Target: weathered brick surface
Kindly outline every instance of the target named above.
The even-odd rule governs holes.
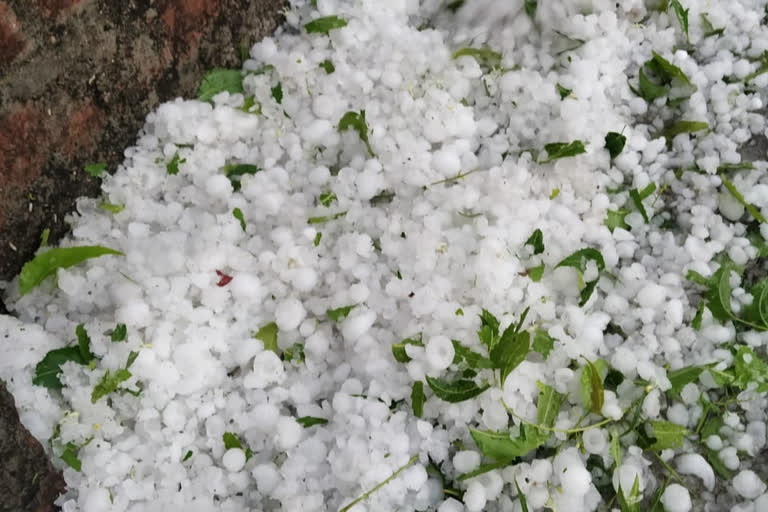
[[[193,94],[204,71],[214,67],[239,66],[241,42],[252,43],[273,31],[279,22],[282,0],[0,0],[0,281],[12,279],[37,248],[42,230],[50,227],[53,242],[66,231],[65,216],[73,211],[77,197],[99,193],[99,182],[82,170],[85,163],[103,161],[113,171],[122,160],[125,148],[132,144],[146,116],[160,101]],[[0,512],[28,510],[47,511],[64,484],[59,473],[52,469],[39,445],[18,422],[12,399],[0,382]],[[0,315],[6,311],[0,300]]]

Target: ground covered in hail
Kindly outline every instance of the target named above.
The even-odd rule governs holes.
[[[764,2],[622,1],[526,2],[319,0],[292,4],[280,33],[253,46],[242,70],[214,70],[202,81],[199,99],[168,102],[152,114],[114,176],[93,164],[87,170],[103,177],[103,198],[80,200],[70,236],[58,249],[46,245],[3,292],[14,316],[0,317],[0,374],[16,397],[23,422],[48,448],[69,484],[60,501],[63,511],[413,511],[768,511],[766,451],[768,308],[768,183],[763,116],[768,84],[768,29]]]

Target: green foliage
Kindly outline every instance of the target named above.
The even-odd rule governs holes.
[[[630,190],[629,195],[631,200],[644,219],[645,223],[649,223],[649,217],[643,203],[643,200],[649,197],[656,189],[655,183],[651,183],[641,190],[635,189]]]
[[[598,277],[591,281],[586,282],[580,293],[580,299],[579,306],[583,306],[590,298],[599,280],[599,273],[605,269],[605,265],[603,257],[601,253],[595,249],[591,248],[587,248],[576,251],[556,265],[556,268],[563,267],[569,267],[576,268],[579,272],[580,277],[586,269],[588,261],[594,261],[597,267],[598,273]]]
[[[91,402],[95,404],[99,399],[117,390],[120,384],[128,379],[132,376],[131,372],[126,369],[120,368],[113,374],[108,370],[94,388],[91,395]]]
[[[344,27],[348,24],[346,20],[338,16],[333,15],[315,19],[304,25],[304,27],[307,33],[311,34],[316,33],[328,35],[327,34],[332,30]]]
[[[639,71],[638,84],[638,89],[632,89],[634,93],[649,102],[661,97],[668,96],[672,89],[681,91],[681,95],[670,99],[674,101],[687,99],[696,89],[685,74],[679,69],[653,50],[651,59],[645,62]]]
[[[550,336],[546,330],[539,328],[537,328],[535,332],[532,347],[533,350],[541,354],[546,359],[553,348],[555,339]]]
[[[254,164],[244,164],[240,163],[238,164],[229,164],[224,166],[222,170],[231,182],[234,191],[239,191],[241,188],[241,180],[244,175],[253,175],[261,171],[261,168]]]
[[[532,247],[534,251],[533,254],[536,255],[541,254],[545,249],[543,241],[543,235],[541,229],[536,229],[533,233],[527,240],[524,245],[528,245]]]
[[[677,18],[680,24],[681,28],[685,35],[687,43],[690,43],[689,32],[689,24],[688,17],[689,9],[684,9],[682,5],[679,0],[670,0],[670,6],[674,11]]]
[[[100,178],[103,173],[107,171],[107,165],[103,162],[99,162],[97,163],[89,163],[84,166],[84,170],[90,175],[96,178]]]
[[[277,85],[271,88],[271,95],[274,100],[279,104],[282,104],[283,96],[282,83],[278,81]]]
[[[575,156],[587,152],[583,142],[579,140],[575,140],[571,142],[556,142],[547,144],[543,147],[547,154],[547,158],[539,163],[545,164],[558,159]]]
[[[253,336],[253,338],[263,341],[264,350],[269,350],[277,353],[278,349],[277,339],[279,330],[277,325],[275,322],[271,322],[261,327]]]
[[[89,364],[83,359],[79,348],[75,346],[50,350],[36,366],[34,377],[32,383],[36,385],[53,389],[61,389],[63,386],[59,378],[61,371],[61,365],[66,362],[71,361],[81,365]]]
[[[583,367],[580,379],[580,386],[581,400],[585,410],[589,411],[595,414],[600,414],[604,403],[604,394],[603,375],[608,365],[601,359],[597,359],[594,363],[586,359],[586,365]]]
[[[118,323],[113,330],[110,336],[111,342],[121,342],[125,340],[127,335],[127,328],[126,324]]]
[[[572,92],[572,89],[565,88],[565,87],[558,83],[556,85],[556,89],[557,91],[560,96],[561,100],[563,100],[569,96]]]
[[[461,379],[453,381],[449,381],[445,379],[426,376],[426,381],[430,388],[437,397],[445,401],[452,403],[460,402],[471,399],[479,395],[489,388],[491,385],[478,386],[474,381],[466,379]]]
[[[527,15],[534,20],[537,7],[538,0],[524,0],[524,9]]]
[[[76,471],[81,472],[82,466],[82,462],[79,458],[78,455],[80,447],[72,442],[68,442],[65,446],[65,448],[60,457],[67,465]]]
[[[487,47],[479,48],[465,47],[456,51],[452,56],[453,60],[466,56],[473,57],[485,71],[501,68],[502,55],[499,53]]]
[[[407,354],[405,348],[406,345],[413,345],[423,347],[423,343],[420,335],[416,338],[409,338],[403,339],[400,343],[392,345],[392,352],[395,360],[401,363],[406,363],[412,360]]]
[[[693,133],[705,130],[709,130],[709,126],[707,122],[684,120],[680,120],[664,128],[660,135],[665,137],[670,142],[678,135],[684,133]]]
[[[338,132],[344,132],[350,129],[352,129],[357,132],[360,139],[365,145],[370,156],[375,158],[375,154],[373,151],[369,141],[369,131],[364,110],[360,110],[359,112],[349,111],[345,113],[339,121],[338,126]]]
[[[667,392],[668,395],[675,397],[679,397],[682,390],[687,384],[694,382],[698,379],[700,375],[706,368],[702,366],[689,366],[667,373],[667,376],[671,384],[671,388]]]
[[[541,263],[540,265],[526,269],[527,276],[534,282],[538,282],[542,279],[545,269],[545,264]]]
[[[611,160],[615,159],[623,150],[625,146],[626,140],[626,136],[616,132],[608,132],[605,137],[605,147],[609,152]]]
[[[186,162],[186,159],[181,159],[180,155],[178,151],[176,151],[170,161],[166,164],[166,168],[167,174],[172,175],[177,175],[179,171],[179,165]]]
[[[210,102],[214,96],[227,90],[230,94],[243,93],[243,76],[241,70],[224,69],[218,68],[210,71],[205,74],[199,87],[198,94],[198,100],[206,102]]]
[[[325,312],[329,319],[335,323],[339,322],[346,318],[355,305],[350,305],[346,306],[333,309],[329,309]]]
[[[422,381],[417,381],[413,383],[412,388],[411,397],[413,414],[419,418],[423,418],[423,411],[424,403],[426,399],[424,392],[424,387]]]
[[[246,223],[244,215],[241,209],[236,207],[237,208],[234,208],[232,213],[234,218],[238,220],[243,231],[244,233],[246,230],[247,225]]]
[[[345,217],[348,211],[344,211],[340,212],[331,215],[321,216],[316,216],[308,218],[307,223],[311,225],[318,224],[322,224]]]
[[[116,204],[104,202],[99,203],[99,208],[110,213],[117,214],[125,209],[125,205]]]
[[[222,437],[223,445],[224,443],[225,450],[236,448],[244,451],[246,456],[246,462],[254,455],[250,448],[245,447],[237,435],[231,432],[225,432]]]
[[[297,418],[297,422],[302,426],[306,428],[317,425],[324,425],[328,423],[327,419],[323,418],[308,416]]]
[[[628,214],[631,213],[629,209],[622,208],[618,210],[608,210],[606,219],[605,219],[604,223],[609,229],[612,233],[616,228],[621,228],[626,230],[630,230],[630,226],[626,223],[625,219]]]
[[[321,62],[319,66],[323,69],[324,69],[327,74],[331,74],[335,71],[335,67],[332,61],[328,59],[326,59],[322,62]]]
[[[489,359],[465,347],[458,340],[452,340],[455,353],[453,364],[460,364],[463,360],[471,369],[491,369],[495,368],[494,363]]]
[[[23,296],[41,283],[47,277],[53,274],[60,268],[69,268],[86,260],[106,255],[124,255],[121,252],[101,246],[82,246],[67,248],[55,248],[39,254],[35,258],[24,265],[19,276],[19,293]]]
[[[761,223],[768,223],[768,220],[763,216],[758,208],[748,202],[738,190],[733,183],[729,181],[722,172],[720,175],[723,185],[738,202],[743,205],[754,219]]]

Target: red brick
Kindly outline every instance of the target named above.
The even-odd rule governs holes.
[[[65,158],[71,158],[81,151],[93,149],[98,140],[98,136],[103,126],[104,119],[103,112],[89,101],[79,105],[70,115],[63,129],[62,138],[59,147]]]
[[[48,146],[49,138],[45,128],[45,117],[43,113],[30,103],[13,108],[10,114],[4,119],[0,119],[0,188],[5,192],[9,189],[19,189],[24,188],[36,178],[39,174],[47,152],[43,148]]]
[[[20,25],[14,12],[6,3],[0,0],[0,67],[9,63],[25,49],[25,43],[20,34]]]

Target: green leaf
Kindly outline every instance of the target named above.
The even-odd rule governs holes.
[[[547,158],[539,163],[545,164],[558,159],[575,156],[586,152],[585,146],[583,142],[579,140],[575,140],[569,143],[563,142],[556,142],[547,144],[543,147],[547,154]]]
[[[725,31],[724,27],[719,28],[715,28],[710,21],[705,13],[700,13],[701,24],[702,26],[702,30],[704,34],[704,39],[712,36],[722,36]]]
[[[617,499],[621,512],[641,512],[640,505],[641,507],[641,499],[642,495],[639,489],[639,478],[637,475],[634,481],[633,487],[628,498],[625,494],[619,482],[619,488],[617,492]]]
[[[357,305],[349,305],[347,306],[341,307],[333,309],[329,309],[325,312],[329,319],[335,323],[339,322],[346,318],[350,312]]]
[[[344,132],[350,129],[352,129],[357,132],[360,139],[365,145],[371,157],[376,157],[369,142],[368,129],[364,109],[359,112],[349,111],[345,113],[339,121],[338,126],[338,132]]]
[[[344,211],[331,215],[310,217],[308,220],[308,224],[312,225],[317,224],[322,224],[345,217],[348,211]]]
[[[297,418],[297,422],[305,428],[308,428],[312,426],[319,425],[324,425],[328,423],[328,420],[324,418],[308,416]]]
[[[395,360],[401,363],[406,363],[412,360],[407,354],[405,348],[406,345],[412,345],[419,346],[423,347],[423,343],[421,339],[421,334],[418,339],[414,338],[409,338],[403,339],[400,343],[392,345],[392,352]]]
[[[612,233],[616,228],[621,228],[626,230],[630,230],[630,226],[626,223],[625,218],[631,211],[623,208],[618,210],[607,210],[607,216],[604,223],[609,229]]]
[[[297,364],[301,364],[305,362],[305,358],[304,345],[300,343],[295,343],[284,350],[282,358],[285,361],[294,362]]]
[[[716,473],[723,479],[727,481],[731,480],[733,476],[732,472],[728,469],[720,458],[719,453],[718,452],[707,447],[705,449],[705,457]]]
[[[554,345],[555,339],[551,337],[545,329],[537,328],[535,332],[532,346],[533,350],[541,354],[546,360]]]
[[[490,351],[490,358],[496,368],[500,369],[500,383],[502,388],[507,377],[517,366],[524,361],[530,351],[530,335],[527,331],[519,332],[514,331],[512,326],[506,329],[497,345]]]
[[[79,347],[73,346],[50,350],[36,366],[35,373],[32,383],[36,385],[53,389],[61,389],[63,386],[59,378],[61,371],[61,365],[66,362],[71,361],[81,365],[87,364],[83,359]]]
[[[307,33],[312,34],[314,33],[327,34],[332,30],[341,28],[347,26],[347,21],[339,16],[332,15],[315,19],[305,25],[304,27]]]
[[[524,0],[524,9],[527,15],[531,18],[535,18],[535,15],[537,7],[537,0]]]
[[[645,223],[649,223],[649,217],[645,208],[643,204],[643,200],[652,194],[656,189],[655,183],[651,183],[642,190],[634,189],[630,190],[629,195],[634,205],[644,219]]]
[[[79,447],[70,441],[69,443],[67,443],[63,452],[60,457],[68,466],[77,471],[80,472],[82,468],[82,462],[78,457]]]
[[[232,213],[234,218],[238,220],[243,231],[244,232],[246,231],[246,227],[247,227],[244,215],[241,209],[236,207],[237,208],[234,208]]]
[[[482,431],[470,427],[470,434],[482,454],[489,458],[497,460],[509,461],[518,457],[523,457],[533,450],[544,444],[549,438],[551,434],[528,424],[521,424],[519,437],[511,440],[509,432]]]
[[[671,0],[670,6],[675,12],[676,16],[685,35],[687,43],[690,43],[689,34],[689,24],[688,17],[689,9],[684,9],[681,3],[677,0]]]
[[[332,61],[328,59],[326,59],[322,62],[321,62],[319,66],[324,69],[327,74],[331,74],[335,71],[335,67]]]
[[[118,323],[112,331],[110,335],[111,342],[121,342],[125,340],[127,335],[127,328],[126,324]]]
[[[465,47],[458,50],[452,55],[452,59],[457,59],[461,57],[468,56],[474,58],[480,66],[486,70],[494,69],[498,69],[501,67],[502,55],[498,52],[494,51],[487,47],[479,48]]]
[[[105,172],[107,168],[107,164],[103,162],[97,163],[90,163],[85,165],[84,168],[85,172],[86,172],[92,176],[98,178]]]
[[[572,93],[572,89],[565,88],[565,87],[558,83],[556,85],[556,89],[560,96],[561,100],[563,100],[567,97]]]
[[[695,381],[699,378],[700,375],[706,368],[702,366],[689,366],[667,373],[667,376],[671,384],[671,388],[667,392],[670,396],[679,397],[682,390],[686,385]]]
[[[527,276],[534,282],[538,282],[542,279],[545,269],[545,264],[541,263],[540,265],[526,269]]]
[[[331,191],[320,194],[317,199],[320,204],[325,207],[329,207],[333,202],[337,200],[336,194]]]
[[[182,460],[182,462],[184,462],[188,460],[193,456],[193,452],[192,450],[188,450],[184,456]]]
[[[750,347],[743,345],[739,345],[733,361],[733,370],[735,378],[733,384],[742,389],[746,389],[750,383],[756,383],[758,392],[768,390],[768,366]]]
[[[686,75],[682,71],[680,68],[672,64],[656,52],[652,51],[652,59],[646,62],[645,65],[662,80],[662,83],[676,86],[683,84],[692,86],[692,84]]]
[[[539,426],[553,427],[560,410],[562,404],[566,396],[558,392],[552,387],[537,380],[537,385],[540,390],[537,406],[537,422]]]
[[[83,324],[78,324],[75,331],[76,333],[78,344],[78,350],[80,351],[81,357],[85,364],[89,363],[96,357],[90,350],[90,345],[91,341],[89,336]]]
[[[313,241],[313,245],[316,247],[318,247],[320,243],[322,238],[322,234],[321,232],[317,232],[315,236]]]
[[[684,133],[692,133],[709,129],[708,123],[699,121],[682,120],[676,122],[670,126],[666,127],[661,133],[660,135],[665,137],[670,142],[678,135]]]
[[[741,317],[745,320],[756,325],[762,326],[768,329],[768,278],[763,278],[749,289],[752,296],[752,303],[742,309]]]
[[[172,175],[177,175],[179,171],[179,167],[180,163],[185,163],[187,159],[181,159],[180,155],[178,151],[176,151],[170,161],[166,164],[166,168],[167,174]]]
[[[261,168],[254,164],[228,164],[223,167],[223,172],[229,179],[233,187],[233,191],[239,191],[241,188],[241,180],[243,175],[253,175],[261,171]]]
[[[638,80],[638,90],[633,90],[633,92],[650,103],[656,99],[665,96],[667,93],[667,88],[662,85],[659,85],[653,82],[647,75],[643,67],[641,67],[639,71]]]
[[[479,315],[481,322],[481,328],[477,333],[480,340],[487,347],[490,352],[496,344],[500,338],[498,334],[500,326],[498,319],[491,313],[483,308],[481,314]]]
[[[78,264],[88,259],[99,257],[105,255],[124,255],[121,252],[101,246],[82,246],[67,248],[55,248],[39,254],[35,258],[24,265],[19,276],[19,291],[22,296],[36,287],[47,277],[53,274],[60,268],[68,268]]]
[[[611,457],[614,461],[615,468],[621,466],[621,450],[620,437],[618,433],[612,430],[611,435],[611,441],[609,451]]]
[[[607,149],[609,153],[611,160],[615,159],[623,150],[625,146],[626,140],[626,136],[616,132],[608,132],[605,137],[605,149]]]
[[[461,379],[454,381],[449,381],[444,379],[425,376],[427,383],[435,395],[442,400],[452,403],[460,402],[471,399],[479,395],[489,388],[489,383],[481,387],[471,380]]]
[[[412,407],[413,412],[416,417],[421,418],[423,417],[423,411],[424,403],[426,399],[424,392],[424,387],[422,381],[417,381],[413,383],[411,395]]]
[[[135,351],[131,351],[128,356],[125,368],[128,369],[133,363],[136,359],[138,357],[139,353]]]
[[[99,203],[99,208],[110,213],[117,214],[125,209],[125,205],[116,204],[104,202]]]
[[[495,368],[494,364],[491,360],[464,346],[457,340],[452,340],[455,352],[454,363],[458,365],[461,361],[465,361],[470,368],[475,369],[491,369]]]
[[[761,214],[759,209],[752,204],[748,203],[732,182],[727,179],[724,174],[720,174],[720,177],[725,187],[738,202],[743,205],[753,218],[762,223],[768,223],[768,220]]]
[[[675,98],[674,101],[685,99],[696,89],[685,74],[681,70],[659,55],[657,52],[653,51],[651,59],[645,62],[639,71],[639,90],[632,90],[639,96],[650,102],[668,94],[671,87],[677,89],[686,89],[689,93],[679,98]]]
[[[259,329],[252,337],[263,342],[264,350],[269,350],[277,353],[278,349],[278,343],[277,341],[279,329],[275,322],[270,322]]]
[[[690,432],[685,428],[672,422],[664,421],[650,421],[651,428],[653,437],[655,438],[655,442],[651,445],[650,450],[655,451],[659,451],[682,446],[683,441],[685,437]]]
[[[378,206],[383,204],[387,204],[391,203],[394,199],[396,195],[393,191],[389,190],[385,190],[370,199],[369,202],[372,206]]]
[[[531,236],[527,240],[524,245],[528,245],[532,247],[534,251],[533,254],[536,255],[543,253],[545,249],[543,241],[543,235],[541,229],[536,229]]]
[[[243,93],[243,73],[239,70],[217,68],[210,71],[205,74],[199,87],[198,94],[198,100],[205,102],[210,102],[214,96],[227,90],[230,94]]]
[[[586,269],[587,261],[594,261],[598,270],[598,277],[595,279],[586,283],[580,294],[580,299],[579,306],[583,306],[588,301],[594,290],[599,280],[599,273],[605,269],[605,265],[604,260],[600,252],[592,248],[586,248],[577,251],[567,257],[557,264],[555,268],[564,267],[572,267],[578,270],[580,276]]]
[[[113,374],[108,370],[94,388],[91,395],[91,402],[95,404],[99,399],[117,390],[121,383],[129,379],[132,375],[130,371],[120,368]]]
[[[282,86],[281,82],[277,82],[279,83],[275,86],[271,88],[271,95],[274,100],[279,104],[282,104],[283,94]]]
[[[223,442],[226,450],[234,448],[240,449],[244,451],[246,456],[246,462],[254,455],[250,448],[244,446],[237,435],[231,432],[225,432],[222,437]]]
[[[600,415],[604,400],[604,396],[603,375],[607,369],[607,365],[605,361],[601,359],[597,359],[594,363],[588,360],[582,370],[580,378],[580,392],[581,400],[585,410]]]

